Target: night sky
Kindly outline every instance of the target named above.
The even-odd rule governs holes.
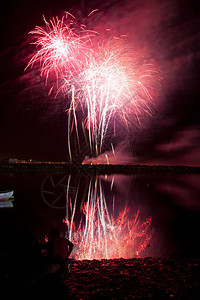
[[[5,158],[33,159],[59,161],[67,160],[67,127],[66,100],[59,98],[55,99],[48,97],[48,93],[37,74],[33,74],[30,81],[29,73],[24,72],[31,49],[28,43],[28,32],[33,29],[36,25],[43,26],[42,14],[48,19],[57,16],[62,17],[63,11],[69,11],[83,18],[93,9],[100,8],[96,18],[98,25],[106,26],[119,35],[127,35],[129,44],[132,48],[154,62],[158,66],[162,80],[161,85],[158,89],[159,94],[152,117],[143,116],[140,124],[133,123],[125,134],[124,132],[116,145],[120,157],[129,157],[129,162],[136,163],[159,164],[200,165],[200,33],[200,5],[198,1],[185,0],[147,1],[138,0],[126,1],[76,1],[40,1],[36,0],[31,2],[19,1],[12,4],[6,1],[2,6],[0,22],[1,38],[0,61],[1,65],[0,90],[0,159]]]

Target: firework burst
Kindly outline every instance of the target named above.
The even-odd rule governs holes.
[[[61,20],[57,18],[47,21],[44,17],[45,27],[37,27],[30,33],[33,37],[37,51],[30,60],[27,67],[40,66],[40,75],[45,78],[46,85],[50,82],[49,94],[53,93],[54,89],[55,97],[60,93],[69,101],[67,110],[68,114],[68,148],[70,160],[72,162],[71,140],[71,136],[75,128],[78,145],[80,148],[78,127],[79,119],[76,112],[79,107],[82,110],[83,120],[81,120],[88,132],[88,137],[91,155],[99,155],[102,150],[103,143],[109,127],[114,122],[120,120],[128,126],[130,120],[136,119],[139,121],[141,112],[151,114],[151,103],[153,103],[155,92],[155,87],[154,85],[156,72],[152,65],[145,63],[131,51],[127,47],[122,44],[122,40],[111,40],[102,42],[102,36],[94,31],[86,30],[85,26],[81,25],[76,22],[75,18],[67,13]]]
[[[44,77],[47,85],[49,80],[53,81],[55,86],[57,96],[60,91],[66,93],[70,91],[76,80],[75,78],[80,69],[84,66],[84,60],[92,49],[88,47],[89,39],[96,33],[85,30],[83,25],[78,26],[74,17],[71,14],[67,13],[61,20],[57,17],[47,21],[43,16],[45,27],[36,26],[34,30],[30,31],[33,41],[30,43],[35,45],[37,50],[29,62],[26,68],[31,67],[34,65],[39,65],[41,77]],[[51,91],[54,87],[53,85],[50,89]],[[65,90],[62,90],[62,86],[64,86]]]
[[[102,145],[111,121],[113,122],[117,119],[121,119],[122,122],[128,124],[129,122],[129,118],[134,116],[139,119],[140,114],[145,111],[151,115],[151,106],[149,105],[153,100],[152,96],[148,89],[153,87],[151,87],[150,77],[151,79],[153,74],[149,72],[152,70],[152,65],[143,65],[141,66],[133,60],[133,54],[127,49],[122,47],[113,47],[109,42],[108,45],[101,46],[87,61],[85,68],[79,75],[79,83],[81,88],[78,94],[78,99],[82,99],[80,103],[84,106],[87,113],[85,120],[85,124],[88,130],[89,134],[90,150],[97,155],[101,154]]]

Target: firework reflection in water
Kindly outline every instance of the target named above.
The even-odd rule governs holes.
[[[109,213],[104,192],[101,178],[98,177],[94,180],[90,179],[86,204],[85,202],[82,208],[82,212],[84,216],[79,222],[78,227],[75,223],[75,216],[78,192],[76,194],[73,200],[67,197],[68,202],[67,209],[67,215],[64,221],[66,223],[68,230],[68,237],[75,245],[73,257],[78,260],[89,259],[105,259],[124,258],[126,259],[140,256],[141,252],[146,248],[151,238],[150,226],[151,224],[151,217],[148,217],[145,222],[141,222],[139,216],[139,210],[133,215],[131,215],[128,208],[126,207],[119,212],[118,217],[114,217],[114,195],[113,198],[113,202],[112,213]],[[69,177],[67,190],[69,190],[70,177]],[[68,213],[68,205],[70,206],[70,217]],[[114,176],[110,187],[113,188]]]
[[[134,53],[124,45],[122,39],[117,40],[113,38],[107,39],[93,31],[85,29],[86,27],[78,23],[75,18],[68,13],[62,19],[54,18],[48,22],[44,17],[45,28],[37,26],[30,34],[36,47],[36,52],[32,57],[28,64],[27,68],[36,65],[40,68],[40,75],[45,78],[46,85],[49,85],[49,94],[53,94],[54,90],[55,97],[60,94],[71,99],[67,109],[68,115],[68,148],[70,161],[72,161],[72,154],[70,137],[75,127],[75,133],[78,145],[80,150],[77,110],[82,111],[81,122],[88,131],[88,138],[91,154],[97,156],[101,153],[104,140],[109,126],[120,119],[126,126],[135,119],[140,119],[140,114],[144,112],[151,114],[151,104],[155,99],[155,85],[157,76],[157,72],[151,63],[149,65],[141,55]]]

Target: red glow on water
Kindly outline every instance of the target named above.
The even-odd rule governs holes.
[[[64,221],[68,228],[69,236],[70,240],[74,243],[75,247],[73,251],[73,257],[78,260],[89,259],[102,259],[127,258],[139,257],[151,240],[151,233],[150,229],[151,221],[151,217],[148,217],[143,223],[140,219],[140,212],[138,209],[135,214],[131,214],[128,208],[126,207],[120,211],[117,217],[114,216],[115,212],[114,197],[113,200],[112,214],[109,213],[104,194],[102,190],[101,181],[99,187],[99,193],[97,187],[98,183],[96,182],[94,189],[90,187],[88,194],[88,199],[82,208],[83,216],[78,225],[75,224],[74,219],[76,208],[76,200],[73,206],[71,200],[70,202],[71,218],[66,218]]]

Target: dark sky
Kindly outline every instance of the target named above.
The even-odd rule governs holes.
[[[129,161],[144,163],[173,164],[200,165],[200,71],[200,5],[198,1],[181,0],[151,1],[144,0],[126,1],[82,1],[79,5],[77,1],[19,1],[11,4],[5,1],[5,6],[1,13],[1,42],[0,61],[1,65],[0,88],[0,158],[12,157],[21,158],[29,158],[45,160],[67,160],[67,129],[66,100],[60,99],[52,99],[47,96],[48,92],[42,84],[36,73],[32,75],[37,83],[36,88],[24,70],[30,50],[27,40],[28,32],[38,25],[43,26],[42,14],[49,18],[62,15],[65,10],[80,16],[80,9],[84,18],[93,8],[99,8],[96,20],[99,26],[103,24],[120,35],[126,34],[130,45],[134,50],[154,61],[159,68],[162,79],[162,83],[158,90],[159,96],[156,101],[156,107],[152,117],[143,116],[140,124],[133,123],[124,136],[123,131],[117,145],[117,140],[114,147],[118,148],[124,140],[128,147],[118,152],[120,157],[126,157],[128,152]]]

